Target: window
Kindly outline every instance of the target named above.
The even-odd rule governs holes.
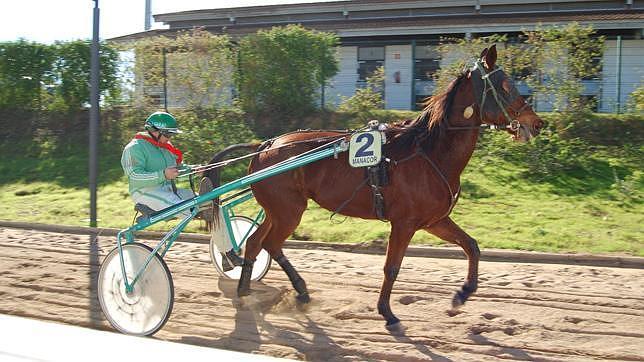
[[[505,56],[503,64],[503,68],[510,77],[516,81],[524,80],[530,76],[537,75],[536,70],[533,66],[533,59],[529,56],[525,56],[531,54],[534,50],[533,46],[525,43],[526,38],[522,36],[514,37],[510,37],[505,43]]]
[[[440,69],[439,60],[435,59],[416,59],[415,62],[415,70],[414,70],[417,80],[433,80],[433,75]]]
[[[416,95],[415,98],[415,110],[422,110],[424,109],[426,104],[425,104],[428,100],[430,96],[426,95]]]
[[[440,54],[436,51],[436,47],[431,45],[417,45],[415,51],[415,67],[414,72],[416,80],[426,81],[433,80],[433,76],[440,68]]]
[[[385,53],[385,47],[359,47],[358,50],[358,59],[359,67],[358,69],[359,81],[366,81],[367,78],[372,75],[375,70],[380,67],[384,65]]]
[[[592,71],[592,74],[590,74],[584,77],[581,78],[584,80],[599,80],[601,79],[602,69],[602,58],[598,56],[597,57],[593,57],[591,60],[591,64],[589,65],[588,69]]]
[[[521,81],[527,78],[534,73],[533,69],[530,67],[526,67],[512,72],[511,77],[516,81]]]
[[[581,104],[586,105],[590,110],[594,112],[598,112],[598,101],[597,96],[593,95],[584,95],[580,97],[580,100]]]
[[[368,77],[369,77],[375,72],[377,68],[383,66],[383,62],[381,61],[361,61],[359,64],[358,74],[359,76],[359,81],[366,81]]]

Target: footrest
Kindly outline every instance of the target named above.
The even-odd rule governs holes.
[[[134,210],[137,211],[142,214],[143,217],[148,217],[156,211],[144,204],[138,203],[134,205]]]

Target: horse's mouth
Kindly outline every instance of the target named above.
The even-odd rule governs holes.
[[[532,133],[532,131],[528,126],[521,124],[518,130],[512,134],[512,137],[513,141],[520,142],[526,142],[535,137],[537,132]]]

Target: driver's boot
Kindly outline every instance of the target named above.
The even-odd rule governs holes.
[[[225,252],[221,252],[222,262],[222,267],[225,272],[232,270],[236,266],[242,266],[245,260],[237,254],[234,249],[230,249],[229,251]]]

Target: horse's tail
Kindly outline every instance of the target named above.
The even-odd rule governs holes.
[[[238,151],[245,151],[252,152],[258,149],[261,144],[260,142],[253,142],[249,143],[242,143],[229,146],[214,155],[208,164],[214,164],[222,161],[229,154]],[[204,176],[201,180],[198,193],[203,194],[220,186],[220,167],[215,167],[205,172]],[[203,214],[208,230],[211,231],[219,227],[219,198],[215,198],[212,202],[211,212],[204,212]]]

